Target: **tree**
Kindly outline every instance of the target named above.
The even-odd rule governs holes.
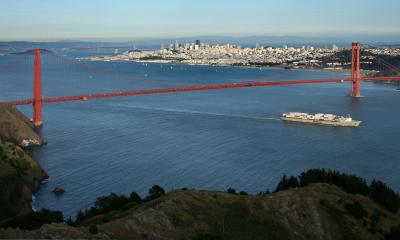
[[[76,217],[76,223],[78,223],[83,222],[83,221],[85,217],[85,215],[82,210],[79,210]]]
[[[357,201],[358,202],[350,203],[345,205],[346,210],[353,216],[358,219],[362,219],[363,217],[367,217],[368,215],[368,211],[363,207],[361,203]]]
[[[0,161],[2,159],[5,154],[5,152],[2,145],[1,146],[1,141],[0,143]]]
[[[130,195],[130,201],[138,204],[142,203],[143,201],[139,194],[135,192],[132,192]]]
[[[239,194],[239,195],[248,196],[249,194],[248,193],[244,191],[240,191]]]
[[[164,195],[165,195],[165,190],[159,186],[158,185],[154,185],[153,187],[149,189],[149,194],[146,199],[148,201],[156,199]]]
[[[394,213],[396,213],[400,207],[400,198],[398,194],[397,194],[385,184],[381,181],[373,180],[370,187],[371,189],[371,194],[370,192],[371,198],[372,198],[379,204],[386,208],[388,210]]]
[[[313,169],[306,172],[301,173],[299,177],[301,186],[306,186],[313,183],[326,183],[335,185],[342,188],[344,190],[349,193],[367,195],[369,194],[369,187],[365,180],[355,175],[351,175],[343,174],[337,171],[333,171],[322,169]]]
[[[97,234],[98,232],[98,227],[95,225],[91,225],[89,228],[89,232],[92,234]]]
[[[52,223],[60,223],[64,221],[62,212],[58,211],[53,211],[45,209],[42,209],[42,210],[24,215],[18,216],[2,223],[1,227],[8,228],[18,228],[26,230],[32,230],[40,228],[42,225]]]
[[[385,240],[396,240],[400,239],[400,225],[396,227],[392,227],[391,231],[385,234]]]
[[[123,207],[129,203],[130,199],[127,197],[123,195],[118,195],[114,193],[111,193],[110,195],[97,198],[96,201],[95,206],[99,211],[103,213],[119,209]]]
[[[233,194],[237,194],[235,189],[230,187],[227,189],[227,193]]]
[[[275,192],[287,190],[291,188],[296,188],[300,186],[299,182],[297,178],[292,176],[292,177],[289,178],[288,179],[286,175],[282,177],[282,178],[278,184],[276,189]]]

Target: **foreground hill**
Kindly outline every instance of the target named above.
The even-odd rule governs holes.
[[[133,236],[137,239],[206,239],[275,239],[380,239],[379,233],[371,233],[368,228],[372,221],[369,217],[378,215],[380,220],[376,227],[377,231],[389,230],[389,226],[394,223],[400,224],[400,214],[391,214],[367,197],[349,194],[337,187],[324,184],[318,184],[308,187],[293,189],[263,196],[243,196],[224,193],[201,191],[176,191],[160,199],[122,213],[112,214],[106,217],[116,219],[108,223],[100,224],[99,229],[111,233],[119,239],[128,239]],[[368,212],[368,217],[360,219],[355,218],[346,210],[345,205],[354,203],[359,201]]]
[[[312,184],[312,185],[264,195],[251,196],[209,191],[181,190],[173,191],[157,199],[138,205],[126,206],[120,210],[111,212],[86,219],[76,228],[61,224],[46,225],[39,229],[32,232],[12,229],[0,230],[0,236],[7,238],[79,238],[106,239],[199,239],[305,239],[384,239],[384,234],[400,224],[400,215],[387,210],[367,196],[348,193],[336,186],[325,184]],[[89,225],[93,234],[89,233]]]

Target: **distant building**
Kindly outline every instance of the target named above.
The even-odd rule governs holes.
[[[200,40],[196,40],[195,42],[195,46],[196,45],[200,46],[201,44]]]

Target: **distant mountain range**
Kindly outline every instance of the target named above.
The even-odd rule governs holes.
[[[349,46],[352,41],[359,41],[365,44],[392,46],[400,46],[400,34],[395,35],[371,35],[349,36],[340,35],[332,37],[328,36],[320,36],[316,37],[310,36],[247,36],[243,37],[217,36],[201,36],[170,38],[146,38],[130,39],[126,38],[120,39],[94,39],[72,40],[50,41],[0,41],[0,49],[24,49],[43,48],[47,49],[58,48],[113,48],[126,47],[131,48],[135,47],[145,49],[151,49],[158,48],[162,45],[173,44],[177,41],[181,43],[200,41],[212,44],[218,43],[223,44],[227,43],[240,45],[244,47],[252,47],[258,44],[265,46],[279,47],[285,45],[297,47],[304,45],[312,45],[316,47],[323,47],[335,44],[338,46]]]

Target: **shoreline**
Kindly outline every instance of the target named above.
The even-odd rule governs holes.
[[[219,67],[226,67],[243,68],[256,69],[254,68],[265,69],[276,69],[283,70],[281,69],[290,70],[300,70],[319,71],[323,71],[341,73],[348,75],[350,74],[350,70],[346,69],[324,68],[302,67],[289,67],[286,65],[281,64],[279,65],[267,65],[263,66],[251,65],[242,65],[220,64],[201,64],[187,63],[178,61],[160,60],[121,60],[123,59],[115,60],[106,60],[96,59],[94,60],[89,57],[87,58],[81,58],[84,60],[90,62],[132,62],[136,63],[157,64],[161,64],[168,65],[166,64],[175,65],[196,66]]]

